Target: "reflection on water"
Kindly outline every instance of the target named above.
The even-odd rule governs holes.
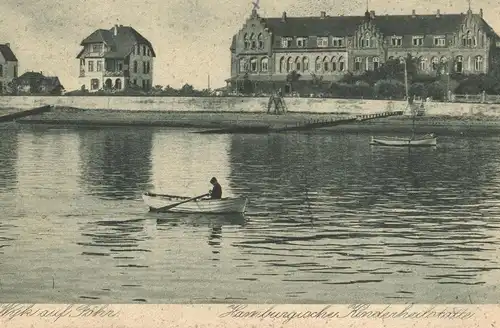
[[[500,240],[500,157],[497,150],[500,139],[495,137],[441,138],[439,148],[411,150],[368,146],[369,135],[344,134],[232,135],[200,136],[183,131],[112,129],[3,132],[9,141],[1,144],[0,220],[0,271],[2,302],[134,302],[138,303],[189,302],[339,302],[420,302],[425,303],[494,302],[499,298],[496,284],[500,277],[497,251]],[[190,196],[206,193],[211,175],[219,177],[226,196],[244,196],[250,198],[246,216],[167,213],[149,213],[138,196],[145,189]]]
[[[145,129],[124,130],[120,129],[111,129],[107,130],[79,130],[80,145],[81,183],[87,187],[91,195],[96,195],[102,198],[119,199],[136,199],[138,191],[151,188],[149,182],[152,167],[151,154],[153,135],[151,130]]]

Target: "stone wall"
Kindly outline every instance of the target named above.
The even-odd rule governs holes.
[[[90,96],[86,97],[52,96],[43,97],[27,96],[0,96],[0,108],[9,108],[28,109],[45,105],[49,105],[87,109],[157,111],[196,112],[267,112],[268,97],[253,98],[247,97],[120,97]],[[405,110],[405,101],[392,101],[391,106],[387,100],[334,99],[320,98],[285,98],[288,110],[293,112],[310,113],[350,114],[354,115],[376,113],[391,110]],[[436,116],[481,116],[500,117],[500,104],[443,103],[439,102],[426,103],[426,114]]]

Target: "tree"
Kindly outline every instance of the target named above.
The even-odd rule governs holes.
[[[192,96],[194,93],[194,87],[191,85],[186,83],[186,84],[183,85],[179,92],[181,96]]]
[[[287,75],[286,79],[289,84],[290,84],[291,90],[289,91],[293,91],[294,89],[293,85],[300,79],[301,75],[296,70],[293,70]]]

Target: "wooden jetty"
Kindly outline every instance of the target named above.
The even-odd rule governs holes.
[[[47,112],[52,110],[52,106],[48,105],[44,105],[46,106],[43,106],[27,110],[23,110],[9,113],[8,114],[0,115],[0,123],[7,122],[15,121],[16,119]]]

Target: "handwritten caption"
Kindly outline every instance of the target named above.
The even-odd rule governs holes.
[[[108,305],[66,305],[56,308],[45,308],[42,306],[34,304],[14,304],[6,304],[0,305],[0,318],[6,318],[7,320],[11,320],[17,317],[46,318],[50,318],[54,320],[54,322],[64,317],[69,318],[113,318],[119,315],[120,311],[110,309]]]
[[[229,311],[223,313],[218,316],[221,318],[260,319],[262,320],[267,318],[281,320],[283,324],[293,320],[300,319],[320,319],[324,320],[341,319],[451,319],[456,319],[465,320],[473,317],[474,313],[465,308],[434,305],[428,306],[423,310],[419,310],[415,309],[413,304],[406,305],[402,308],[397,309],[395,305],[387,305],[377,306],[366,304],[358,304],[348,305],[343,312],[337,309],[332,309],[332,305],[328,305],[317,311],[311,311],[307,310],[299,312],[295,311],[279,311],[276,305],[270,307],[264,310],[251,310],[248,305],[240,304],[233,304],[228,307]]]

